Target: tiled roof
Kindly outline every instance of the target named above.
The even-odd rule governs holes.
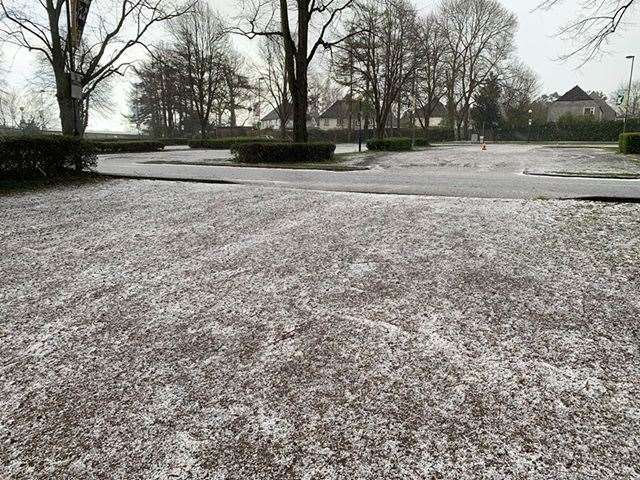
[[[565,102],[584,101],[593,100],[593,98],[587,93],[578,86],[576,86],[570,90],[556,100],[558,102]]]

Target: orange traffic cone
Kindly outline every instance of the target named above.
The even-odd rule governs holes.
[[[481,148],[482,151],[487,150],[486,145],[485,143],[482,143]]]

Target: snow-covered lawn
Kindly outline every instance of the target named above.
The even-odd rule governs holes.
[[[561,201],[525,201],[370,195],[179,183],[121,180],[0,197],[0,478],[218,479],[635,478],[640,477],[640,206]]]

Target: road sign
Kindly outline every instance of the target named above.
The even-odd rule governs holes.
[[[77,48],[80,44],[91,2],[91,0],[67,0],[70,2],[71,30],[72,34],[71,37],[73,46]]]
[[[82,81],[83,77],[81,73],[75,72],[71,72],[69,73],[71,88],[71,98],[78,99],[82,99]]]
[[[623,95],[625,94],[619,94],[617,97],[616,105],[620,106],[623,105],[625,96]]]

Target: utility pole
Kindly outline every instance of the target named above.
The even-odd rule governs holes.
[[[361,152],[362,150],[362,101],[360,98],[358,101],[358,151]]]
[[[634,67],[635,56],[631,55],[627,55],[626,59],[631,59],[631,67],[628,87],[625,112],[623,124],[623,133],[627,132],[626,131],[627,120],[629,115],[630,101],[632,83]]]
[[[413,77],[412,90],[412,112],[411,119],[412,125],[411,124],[412,131],[412,135],[411,146],[412,150],[415,146],[416,140],[416,110],[417,106],[416,91],[416,77],[414,73]]]

